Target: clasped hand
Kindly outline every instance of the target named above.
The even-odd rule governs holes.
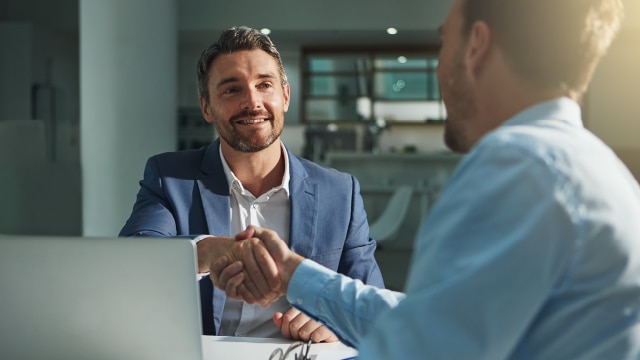
[[[198,260],[200,265],[209,260],[210,264],[206,270],[210,270],[210,277],[214,285],[224,291],[228,297],[246,302],[250,304],[258,303],[264,307],[273,303],[286,293],[286,288],[290,274],[285,271],[284,263],[292,258],[301,257],[289,250],[286,244],[274,231],[253,226],[249,226],[246,230],[236,235],[235,239],[229,238],[209,244],[211,248],[203,249],[203,258]]]
[[[286,244],[274,231],[250,225],[246,230],[236,235],[234,242],[230,247],[231,251],[214,259],[209,267],[211,279],[214,285],[224,291],[228,297],[246,302],[250,304],[257,303],[264,307],[269,305],[285,295],[290,278],[295,269],[304,258],[290,250]],[[332,342],[338,340],[336,336],[324,326],[312,320],[298,310],[293,308],[286,312],[274,314],[273,321],[281,330],[282,335],[286,338],[307,341],[310,337],[313,342]]]

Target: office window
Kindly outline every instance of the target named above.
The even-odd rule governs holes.
[[[381,119],[391,123],[441,123],[446,117],[437,82],[436,73],[438,62],[436,49],[429,51],[412,49],[383,51],[379,50],[344,51],[313,49],[306,49],[304,53],[303,94],[303,121],[309,123],[344,122],[367,121]]]

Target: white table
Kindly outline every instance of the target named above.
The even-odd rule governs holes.
[[[240,337],[218,336],[202,336],[203,360],[236,359],[268,360],[269,356],[276,348],[281,348],[284,352],[293,341],[288,340],[264,338]],[[315,360],[340,360],[358,355],[357,351],[339,342],[325,343],[312,344],[310,350],[311,358]]]

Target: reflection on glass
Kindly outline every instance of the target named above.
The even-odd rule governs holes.
[[[425,69],[429,68],[429,59],[423,58],[418,58],[409,56],[399,55],[401,56],[395,55],[397,56],[383,56],[377,57],[374,63],[375,68],[383,70],[388,69]]]
[[[391,121],[414,122],[429,122],[440,121],[446,119],[446,112],[442,101],[382,101],[376,101],[373,107],[373,117],[378,118],[383,118]]]
[[[315,55],[307,57],[307,67],[308,71],[317,73],[322,72],[359,72],[370,71],[371,66],[368,55],[364,54],[360,55],[356,54],[357,55],[344,54],[340,55],[336,54],[332,54],[328,55]]]
[[[344,76],[340,75],[313,75],[308,78],[306,93],[309,95],[314,96],[357,96],[362,94],[366,94],[366,83],[359,77],[355,75],[348,75]]]
[[[403,100],[435,100],[439,99],[439,92],[435,82],[435,74],[424,72],[376,72],[373,79],[374,87],[374,97],[379,99],[390,100],[394,99]]]
[[[305,58],[306,63],[304,89],[304,117],[306,121],[315,122],[348,121],[371,121],[378,119],[394,122],[420,122],[444,120],[446,116],[441,102],[436,73],[438,62],[436,53],[410,52],[388,52],[364,51],[360,53],[330,53],[308,54]]]
[[[358,114],[357,107],[357,99],[355,98],[345,100],[325,99],[308,99],[305,103],[305,118],[310,121],[353,121],[362,120],[362,117]]]

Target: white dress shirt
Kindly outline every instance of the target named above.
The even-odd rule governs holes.
[[[285,169],[281,184],[257,198],[251,193],[245,189],[240,181],[230,169],[221,151],[220,155],[224,170],[230,190],[231,234],[242,232],[249,225],[254,225],[271,229],[277,232],[284,241],[288,242],[290,225],[289,175],[289,164],[286,149],[281,142],[281,147],[285,162]],[[284,297],[265,309],[258,304],[250,305],[227,297],[218,335],[225,336],[264,337],[282,337],[280,330],[273,322],[272,318],[275,312],[286,312],[291,306]]]

